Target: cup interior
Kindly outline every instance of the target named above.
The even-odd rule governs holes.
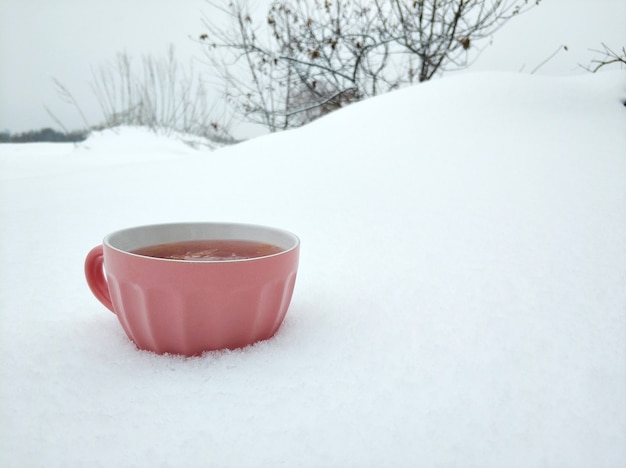
[[[261,242],[275,245],[286,251],[296,248],[299,243],[298,237],[287,231],[270,227],[248,224],[226,223],[173,223],[135,227],[117,231],[108,235],[104,240],[104,244],[114,249],[126,252],[131,252],[140,248],[164,243],[199,240],[244,240]]]

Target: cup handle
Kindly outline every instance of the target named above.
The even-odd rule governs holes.
[[[103,246],[100,245],[93,248],[87,255],[84,266],[86,279],[90,289],[97,299],[106,307],[115,314],[107,282],[104,273],[103,262],[104,264],[103,253]]]

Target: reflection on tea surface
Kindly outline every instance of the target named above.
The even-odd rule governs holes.
[[[253,241],[239,240],[195,240],[193,241],[184,241],[154,245],[140,248],[132,251],[132,253],[145,256],[167,259],[198,261],[219,261],[236,260],[254,258],[266,256],[278,253],[284,251],[280,247],[270,244]]]

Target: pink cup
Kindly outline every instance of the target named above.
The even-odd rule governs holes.
[[[85,274],[89,287],[98,300],[116,314],[126,334],[139,348],[161,354],[170,353],[191,356],[210,350],[239,348],[273,336],[282,323],[290,303],[295,283],[298,265],[300,243],[296,235],[274,228],[252,225],[225,223],[180,223],[136,227],[115,232],[105,237],[102,245],[93,248],[86,257]],[[283,251],[262,257],[232,260],[177,260],[142,256],[131,252],[139,248],[164,243],[211,239],[256,241],[279,246]]]

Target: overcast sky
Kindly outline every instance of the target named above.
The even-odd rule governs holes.
[[[202,14],[211,15],[210,6],[203,0],[59,0],[0,0],[0,129],[15,132],[57,126],[43,106],[48,106],[69,130],[83,127],[80,117],[72,106],[63,103],[55,89],[53,77],[64,84],[78,100],[92,125],[98,123],[99,111],[96,100],[89,86],[92,70],[113,59],[118,52],[126,51],[133,58],[150,53],[164,56],[170,44],[174,46],[178,57],[183,63],[202,58],[202,50],[191,38],[202,34]],[[602,42],[618,50],[626,43],[626,0],[543,0],[538,7],[508,23],[494,37],[471,70],[532,71],[562,45],[568,45],[568,51],[560,52],[536,73],[542,74],[573,74],[586,73],[577,65],[589,63],[596,55],[590,49],[600,49]]]

